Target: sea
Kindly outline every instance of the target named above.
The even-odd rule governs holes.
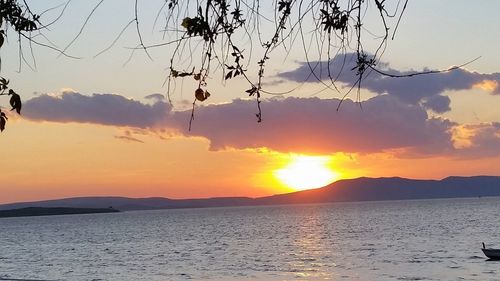
[[[136,211],[118,213],[14,218],[0,218],[0,280],[73,280],[77,281],[196,280],[434,280],[500,280],[500,262],[488,260],[481,252],[482,242],[491,247],[500,247],[500,198],[484,198],[369,202],[218,208]]]

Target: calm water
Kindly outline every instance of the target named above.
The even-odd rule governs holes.
[[[472,199],[350,203],[308,205],[147,211],[106,214],[0,219],[0,279],[77,280],[253,280],[500,280],[500,262],[486,261],[480,250],[480,243],[484,241],[492,246],[500,246],[500,198],[478,198]]]

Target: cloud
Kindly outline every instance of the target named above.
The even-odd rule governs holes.
[[[458,134],[462,133],[462,135],[459,139],[460,144],[456,153],[461,157],[475,158],[494,157],[500,155],[500,122],[494,122],[492,123],[486,123],[462,125],[457,128]]]
[[[121,136],[115,136],[116,139],[118,139],[130,142],[136,142],[143,143],[145,142],[141,140],[130,136],[123,135]]]
[[[394,78],[383,75],[374,71],[368,71],[365,75],[360,87],[377,94],[388,94],[397,97],[407,103],[415,105],[420,103],[427,109],[433,110],[440,113],[450,110],[449,101],[443,94],[445,91],[454,90],[466,90],[474,87],[489,91],[493,94],[500,94],[500,73],[483,74],[460,68],[452,71],[410,77]],[[357,80],[356,71],[352,69],[356,66],[356,56],[353,52],[345,55],[339,55],[329,61],[316,61],[308,63],[304,62],[296,69],[278,74],[278,77],[297,82],[313,81],[317,78],[324,81],[329,80],[328,75],[330,70],[330,75],[336,78],[336,81],[351,85]],[[409,71],[403,72],[390,68],[388,63],[381,62],[377,65],[383,72],[394,75],[404,75],[418,72],[416,71]]]
[[[161,94],[155,93],[157,94],[151,94],[144,97],[146,99],[156,101],[163,101],[165,98],[165,96]]]
[[[156,99],[155,103],[149,104],[112,94],[96,94],[88,96],[73,92],[65,92],[58,96],[42,95],[27,101],[24,117],[36,121],[67,122],[89,123],[125,127],[124,133],[115,137],[124,141],[141,142],[137,135],[164,136],[169,137],[175,134],[190,137],[203,137],[210,141],[210,150],[266,148],[281,152],[328,154],[340,152],[369,154],[390,151],[404,157],[423,157],[435,155],[447,155],[459,157],[487,157],[500,154],[500,123],[470,124],[458,124],[442,118],[431,118],[422,104],[409,104],[392,95],[378,95],[359,104],[349,100],[345,100],[339,111],[335,111],[339,103],[339,99],[299,98],[286,98],[263,100],[261,104],[263,112],[263,123],[257,123],[255,116],[257,109],[255,100],[235,100],[230,103],[206,105],[196,108],[192,130],[188,132],[188,125],[191,115],[191,110],[175,111],[163,101]],[[448,100],[441,100],[433,103],[437,111],[446,109],[449,104]]]
[[[437,113],[443,113],[448,111],[451,110],[450,104],[451,102],[450,98],[448,96],[434,95],[436,96],[431,96],[423,99],[422,101],[422,105],[425,108],[432,110]]]
[[[125,131],[124,131],[123,135],[119,135],[115,136],[115,138],[121,140],[129,142],[136,142],[143,143],[145,142],[133,136],[132,132],[131,132],[127,130]]]
[[[56,96],[46,94],[35,97],[25,102],[23,116],[28,119],[41,121],[91,123],[107,125],[139,127],[140,128],[150,128],[156,126],[168,117],[171,107],[166,103],[158,99],[152,104],[146,104],[114,94],[94,94],[90,96],[83,95],[79,93],[66,91],[61,94]]]
[[[189,117],[190,112],[174,112],[172,117],[174,123],[184,125],[177,128],[185,134],[204,137],[210,140],[212,151],[228,148],[255,148],[264,147],[283,152],[300,152],[319,153],[352,152],[370,153],[403,148],[420,153],[430,153],[452,149],[450,129],[454,124],[444,119],[430,119],[423,107],[406,104],[388,95],[382,95],[363,102],[363,109],[355,102],[346,99],[339,112],[335,111],[340,100],[335,99],[327,100],[316,98],[297,98],[275,99],[261,102],[264,121],[258,124],[253,117],[257,107],[254,100],[236,100],[229,104],[213,105],[198,108],[195,115],[192,131],[187,133],[185,124]]]

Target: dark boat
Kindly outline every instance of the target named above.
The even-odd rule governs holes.
[[[500,260],[500,249],[486,248],[484,242],[483,244],[483,248],[481,249],[487,258],[495,260]]]

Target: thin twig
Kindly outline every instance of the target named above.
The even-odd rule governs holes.
[[[121,31],[118,35],[109,46],[104,49],[95,55],[94,58],[95,58],[104,53],[113,47],[120,38],[122,35],[126,30],[134,21],[135,20],[131,20]]]
[[[135,0],[135,5],[134,9],[135,15],[136,28],[140,43],[140,45],[145,52],[148,57],[152,62],[153,60],[153,59],[147,50],[143,42],[143,41],[139,26],[138,13],[138,0]]]
[[[393,74],[379,70],[372,66],[369,66],[372,70],[384,76],[395,78],[413,77],[416,76],[432,74],[441,73],[452,71],[461,68],[470,64],[480,59],[482,57],[480,56],[472,60],[460,65],[451,67],[447,69],[439,70],[432,70],[419,72],[415,72],[406,74]]]
[[[62,51],[58,57],[59,57],[68,50],[75,41],[79,38],[90,19],[99,6],[104,2],[104,0],[100,0],[97,5],[96,4],[90,13],[86,18],[78,33]]]

